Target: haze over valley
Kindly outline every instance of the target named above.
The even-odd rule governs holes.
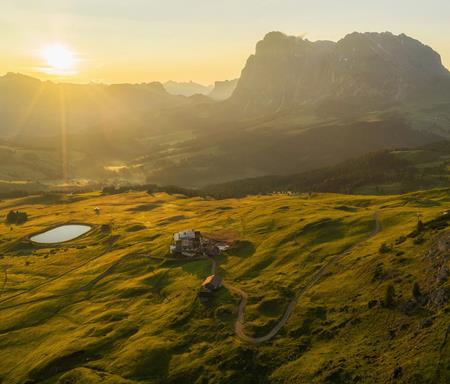
[[[336,164],[342,161],[384,148],[412,147],[450,138],[449,113],[450,74],[442,64],[439,54],[429,47],[407,36],[388,33],[351,33],[337,43],[322,41],[316,42],[271,31],[256,46],[256,53],[250,56],[238,82],[216,82],[215,87],[202,87],[193,83],[154,83],[108,85],[55,83],[10,73],[0,78],[3,153],[13,153],[8,169],[3,169],[1,178],[8,181],[75,182],[103,182],[172,184],[194,187],[241,178],[302,172]],[[46,176],[29,168],[39,162],[46,163],[51,156],[64,156],[65,167],[45,167]],[[61,135],[65,135],[64,154],[60,153]],[[32,156],[32,164],[27,163],[27,157]]]

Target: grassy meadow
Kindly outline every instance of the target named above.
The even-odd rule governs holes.
[[[240,199],[215,200],[174,195],[133,192],[112,195],[90,194],[49,194],[0,201],[0,215],[3,219],[11,209],[27,212],[29,220],[21,225],[0,224],[0,383],[250,383],[385,383],[391,380],[401,383],[446,383],[450,381],[450,346],[447,342],[450,308],[449,304],[434,305],[431,300],[412,310],[405,309],[412,296],[413,285],[416,281],[425,297],[435,290],[436,260],[426,254],[448,230],[426,228],[416,237],[407,237],[416,229],[418,213],[424,223],[439,217],[450,205],[449,189],[436,190],[391,196],[353,196],[332,194],[251,196]],[[193,228],[215,236],[234,240],[236,245],[218,257],[219,271],[226,281],[244,290],[249,296],[245,312],[245,333],[254,336],[264,335],[274,326],[296,294],[330,258],[347,250],[303,296],[286,324],[272,340],[256,345],[243,342],[233,333],[239,297],[222,287],[211,304],[203,304],[196,298],[200,285],[211,269],[210,260],[186,261],[165,261],[173,232]],[[66,222],[92,224],[92,231],[75,240],[57,245],[38,245],[27,240],[32,235]],[[382,304],[388,285],[395,287],[394,305],[388,307]],[[375,213],[380,219],[381,231],[368,238],[375,228]],[[380,253],[383,242],[387,249]]]

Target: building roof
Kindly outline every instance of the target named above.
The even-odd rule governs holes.
[[[209,285],[211,285],[215,288],[219,287],[220,286],[222,282],[222,278],[218,275],[211,275],[207,277],[202,284],[203,287],[205,287]]]
[[[194,239],[196,235],[196,233],[195,231],[191,229],[192,230],[186,230],[178,232],[173,235],[174,241],[176,241],[186,239]]]

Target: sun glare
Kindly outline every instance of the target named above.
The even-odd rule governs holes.
[[[48,71],[57,74],[71,74],[74,68],[75,64],[75,58],[72,52],[62,45],[58,44],[56,44],[45,47],[42,52],[42,55],[46,62],[48,66]]]

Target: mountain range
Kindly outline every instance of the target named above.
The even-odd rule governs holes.
[[[336,43],[329,41],[312,42],[308,40],[286,35],[280,32],[271,32],[257,44],[255,54],[250,56],[243,71],[237,88],[231,100],[248,113],[260,114],[307,105],[314,105],[331,114],[356,107],[357,111],[391,107],[396,104],[421,101],[431,95],[435,98],[446,100],[450,95],[450,73],[442,64],[440,56],[428,46],[403,34],[397,36],[390,33],[351,33]],[[334,104],[335,108],[326,109]]]
[[[231,80],[217,81],[213,85],[206,86],[201,84],[190,81],[191,82],[182,82],[168,81],[163,84],[167,92],[173,95],[177,95],[189,97],[196,95],[202,95],[207,96],[217,101],[224,100],[228,99],[233,93],[237,85],[239,79],[235,79]]]
[[[95,127],[103,128],[107,126],[118,125],[125,127],[130,124],[135,124],[147,116],[171,106],[175,106],[191,102],[188,98],[171,95],[166,91],[161,83],[157,82],[138,84],[85,84],[55,83],[48,81],[43,81],[21,74],[9,73],[0,78],[0,116],[2,123],[0,130],[0,136],[51,136],[59,133],[63,124],[69,132],[77,132],[90,130]]]
[[[256,46],[255,53],[250,56],[238,80],[218,82],[210,93],[194,84],[157,83],[105,85],[101,84],[58,84],[18,74],[8,74],[0,78],[0,134],[5,151],[35,152],[32,170],[21,157],[18,166],[11,160],[11,167],[1,175],[3,179],[14,181],[26,179],[44,181],[56,180],[62,177],[57,167],[44,180],[41,173],[33,171],[41,164],[49,164],[49,158],[41,149],[57,154],[61,152],[61,139],[65,134],[68,178],[117,183],[138,182],[169,184],[193,187],[245,178],[269,175],[290,175],[330,166],[381,149],[419,146],[450,138],[450,75],[435,50],[408,36],[388,33],[352,33],[337,42],[314,41],[270,31]],[[189,96],[173,95],[166,90],[171,87],[173,93],[184,93]]]
[[[163,84],[168,93],[175,95],[179,95],[188,97],[196,94],[207,95],[213,90],[214,86],[210,85],[206,86],[192,81],[186,82],[167,81]]]

